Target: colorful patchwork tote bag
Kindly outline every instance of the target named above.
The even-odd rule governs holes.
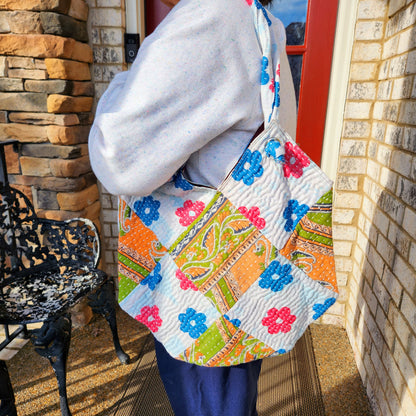
[[[188,181],[180,170],[170,181],[146,197],[120,197],[119,216],[119,300],[121,307],[137,320],[144,323],[174,358],[204,366],[229,366],[284,353],[291,349],[310,323],[318,319],[337,299],[331,229],[332,183],[280,127],[277,121],[279,101],[279,66],[272,68],[272,51],[277,49],[271,45],[269,27],[271,21],[258,0],[248,1],[252,9],[257,32],[264,54],[262,62],[262,103],[265,116],[265,130],[253,140],[229,175],[217,189],[196,185]]]

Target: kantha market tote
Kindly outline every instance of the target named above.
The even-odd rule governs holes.
[[[335,302],[337,297],[331,229],[332,199],[332,183],[281,128],[277,120],[279,68],[271,69],[270,38],[263,29],[259,34],[264,53],[261,84],[263,110],[272,108],[271,116],[265,118],[266,129],[251,142],[234,168],[217,189],[190,183],[179,170],[170,181],[146,197],[124,197],[119,199],[119,301],[122,308],[137,320],[144,323],[174,358],[204,366],[229,366],[284,353],[291,349],[310,323],[317,319]],[[258,2],[251,5],[256,21],[268,27],[267,14],[257,6]],[[272,98],[267,95],[272,89],[268,84],[274,74]]]
[[[226,180],[216,189],[192,185],[179,171],[173,179],[149,196],[120,199],[119,220],[120,229],[119,246],[119,305],[132,316],[147,326],[173,357],[204,366],[228,366],[283,353],[291,349],[310,323],[318,318],[335,302],[337,295],[331,229],[332,183],[323,173],[273,121],[269,128],[252,142]]]

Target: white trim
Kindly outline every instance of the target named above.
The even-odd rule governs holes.
[[[125,9],[126,17],[126,33],[135,34],[139,34],[141,43],[144,39],[145,35],[145,21],[144,4],[144,0],[125,0],[126,10]]]
[[[348,87],[349,75],[354,37],[357,9],[359,0],[339,0],[334,48],[327,110],[321,163],[321,167],[326,174],[333,180],[336,178],[339,155],[339,149],[342,132],[344,110]]]

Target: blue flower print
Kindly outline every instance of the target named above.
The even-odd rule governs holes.
[[[201,313],[197,313],[193,308],[188,308],[185,313],[179,314],[178,318],[181,323],[180,330],[184,332],[189,334],[193,339],[197,339],[208,329],[205,323],[207,318],[205,314]]]
[[[293,277],[290,273],[292,269],[291,265],[287,264],[282,265],[278,260],[274,260],[260,276],[259,286],[264,289],[269,289],[274,292],[281,291],[285,286],[289,284],[293,281]],[[277,279],[273,279],[276,274],[278,277]]]
[[[133,206],[134,211],[146,226],[150,226],[153,222],[159,220],[159,213],[158,211],[160,206],[160,202],[156,200],[151,196],[147,196],[140,200],[135,202]]]
[[[281,145],[279,141],[272,139],[267,144],[265,148],[265,152],[267,156],[272,157],[276,160],[278,159],[277,152],[276,152],[278,148],[282,146]]]
[[[286,220],[285,227],[284,226],[285,231],[289,232],[294,230],[297,224],[301,219],[308,212],[309,208],[306,204],[299,205],[299,202],[296,200],[289,200],[288,205],[283,212],[283,216]]]
[[[267,85],[270,79],[269,73],[268,75],[267,70],[269,63],[268,58],[264,56],[263,55],[262,62],[261,80],[261,85]]]
[[[179,171],[175,173],[172,179],[176,188],[181,189],[185,191],[191,190],[194,188],[193,187],[189,182],[185,180],[181,172]]]
[[[225,314],[223,315],[225,319],[231,323],[236,327],[239,328],[241,324],[241,321],[239,319],[235,319],[231,320],[228,315]]]
[[[279,107],[280,105],[280,82],[275,82],[275,100],[273,104],[273,107]]]
[[[327,298],[323,305],[318,303],[313,306],[313,311],[316,313],[313,315],[313,319],[316,320],[320,317],[335,303],[336,299],[337,298],[331,297],[333,298]]]
[[[262,156],[260,152],[256,150],[257,151],[252,152],[248,149],[247,149],[236,166],[231,176],[237,181],[243,180],[243,183],[248,186],[252,185],[255,177],[260,177],[263,173],[264,170],[261,164]]]
[[[162,277],[160,273],[161,269],[161,264],[157,263],[155,267],[151,273],[144,279],[139,283],[142,285],[148,285],[149,288],[153,291],[158,283],[162,280]]]
[[[286,350],[284,349],[281,349],[277,350],[277,353],[280,354],[285,354],[286,352]]]
[[[268,17],[266,9],[263,6],[259,1],[260,0],[254,0],[255,5],[260,11],[261,9],[267,22],[270,27],[272,24],[272,23],[269,17]]]

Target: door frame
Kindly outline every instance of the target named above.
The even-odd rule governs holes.
[[[339,0],[338,13],[336,27],[335,39],[331,73],[323,145],[322,149],[321,168],[332,180],[336,179],[338,167],[340,140],[342,136],[344,113],[348,89],[349,76],[351,64],[356,19],[359,0]]]

